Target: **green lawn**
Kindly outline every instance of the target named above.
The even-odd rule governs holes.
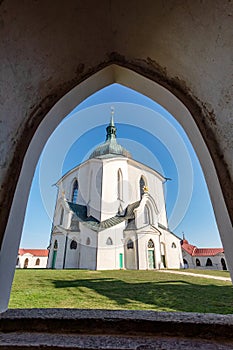
[[[227,277],[231,278],[230,277],[230,275],[229,271],[217,270],[210,270],[194,269],[181,269],[176,271],[189,272],[197,274],[202,274],[214,276]]]
[[[127,309],[167,311],[206,312],[227,314],[228,313],[233,313],[233,291],[232,284],[228,282],[202,278],[151,271],[99,271],[77,270],[23,270],[16,270],[9,307],[12,308],[77,308],[120,309]]]

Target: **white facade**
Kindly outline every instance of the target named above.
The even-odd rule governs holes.
[[[180,239],[168,230],[163,185],[164,179],[159,173],[143,164],[132,159],[128,151],[118,144],[116,140],[116,129],[112,119],[107,129],[107,137],[105,143],[97,147],[89,159],[66,174],[57,182],[58,194],[55,210],[48,262],[48,267],[61,269],[66,268],[97,269],[101,270],[108,269],[142,269],[179,268],[183,266]]]
[[[19,249],[18,255],[16,263],[16,268],[45,268],[47,267],[48,255],[48,250],[46,249]]]

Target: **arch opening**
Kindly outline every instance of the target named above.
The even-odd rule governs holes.
[[[112,65],[95,74],[76,87],[65,96],[51,109],[37,129],[27,150],[21,170],[16,189],[1,249],[0,283],[3,285],[2,280],[6,281],[4,287],[1,291],[1,296],[0,311],[5,311],[7,308],[13,276],[18,248],[19,244],[30,185],[39,156],[49,136],[62,119],[78,104],[87,97],[103,87],[116,82],[128,86],[158,102],[168,110],[180,123],[187,133],[196,152],[202,166],[212,201],[220,233],[227,257],[230,271],[233,269],[233,260],[230,248],[232,245],[230,234],[232,228],[229,215],[225,203],[215,168],[209,152],[202,136],[196,125],[192,116],[183,103],[163,87],[151,80],[147,79],[131,70],[114,65]],[[9,261],[13,262],[8,267],[6,272],[4,262]],[[13,241],[14,245],[13,249],[9,249]],[[15,213],[18,213],[16,221],[15,219]],[[16,239],[12,235],[16,233]],[[10,251],[10,257],[6,255]]]

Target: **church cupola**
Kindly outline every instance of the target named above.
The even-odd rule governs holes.
[[[102,144],[98,146],[97,147],[91,154],[89,158],[89,159],[94,158],[107,158],[117,156],[121,156],[129,158],[132,158],[130,152],[123,147],[119,144],[118,144],[116,136],[116,130],[117,130],[114,123],[114,111],[112,108],[111,113],[111,117],[110,122],[106,129],[107,134],[106,137],[106,141]]]

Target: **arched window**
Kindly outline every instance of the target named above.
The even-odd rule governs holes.
[[[112,241],[111,237],[108,237],[106,243],[108,245],[113,245],[113,241]]]
[[[139,185],[140,183],[140,197],[141,199],[145,191],[146,184],[145,180],[143,176],[141,176],[140,181]]]
[[[55,240],[53,248],[55,249],[53,250],[57,250],[58,248],[58,244],[57,240]]]
[[[87,236],[86,245],[90,245],[91,241],[89,236],[88,238]]]
[[[38,258],[37,257],[35,265],[38,266],[40,265],[40,259]]]
[[[176,244],[173,242],[171,246],[172,248],[176,248]]]
[[[196,261],[196,266],[201,266],[200,260],[197,258]]]
[[[118,170],[117,178],[117,182],[118,198],[116,199],[123,200],[123,178],[121,169]]]
[[[59,224],[62,225],[63,224],[64,214],[64,208],[62,207],[61,209],[60,220]]]
[[[78,182],[76,179],[73,185],[72,196],[72,203],[76,203],[77,202],[78,192]]]
[[[28,267],[29,259],[27,257],[24,262],[24,268],[27,268]]]
[[[19,258],[17,258],[16,266],[19,266]]]
[[[209,257],[206,262],[206,266],[213,266],[212,261]]]
[[[154,248],[154,243],[151,238],[148,242],[148,248]]]
[[[132,240],[130,238],[127,243],[127,249],[134,249],[134,244]]]
[[[72,250],[76,250],[77,248],[77,242],[74,240],[72,240],[70,244],[70,249]]]
[[[224,258],[221,258],[221,262],[223,270],[227,270],[227,268],[226,263]]]
[[[145,205],[144,210],[144,223],[149,224],[151,220],[150,219],[150,211],[147,205]]]
[[[186,259],[183,259],[184,268],[186,269],[189,268],[189,265]]]

